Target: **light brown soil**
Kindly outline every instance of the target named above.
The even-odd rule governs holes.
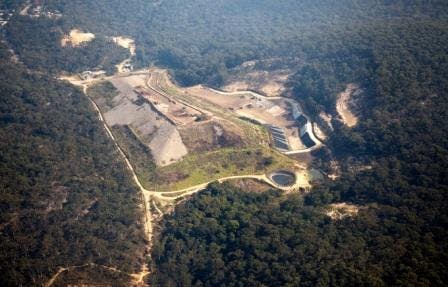
[[[243,130],[237,126],[225,121],[220,121],[215,119],[209,121],[196,123],[187,127],[183,127],[179,129],[182,138],[189,151],[200,152],[216,150],[220,148],[229,147],[236,147],[244,145],[243,138],[244,137]]]
[[[350,108],[350,104],[352,103],[352,97],[355,93],[359,93],[360,89],[358,85],[354,84],[348,84],[345,91],[340,93],[338,96],[336,106],[337,111],[341,117],[343,121],[348,127],[352,127],[356,125],[358,121],[358,117],[352,112]]]
[[[331,115],[326,113],[322,111],[323,112],[320,112],[319,116],[327,125],[332,131],[334,130],[333,126],[331,120],[332,122],[332,117]]]
[[[79,46],[84,43],[92,41],[95,37],[94,33],[89,33],[83,32],[77,29],[74,29],[70,31],[69,35],[65,35],[61,40],[61,46],[64,47],[68,45],[75,47]]]
[[[153,90],[141,87],[134,89],[139,93],[151,103],[155,109],[162,113],[178,126],[188,125],[193,123],[204,114],[173,99],[164,96],[164,95]]]
[[[256,68],[257,61],[248,61],[229,71],[229,78],[225,85],[221,87],[223,90],[231,92],[246,90],[253,90],[269,97],[274,97],[279,96],[286,90],[285,83],[292,72],[287,69],[274,69],[265,67],[261,68]],[[266,60],[265,62],[274,62],[276,59]]]
[[[357,215],[360,209],[360,207],[356,205],[344,203],[334,203],[336,204],[331,204],[329,205],[325,214],[334,220],[340,220],[347,217],[352,217]]]
[[[132,56],[135,55],[135,43],[133,39],[121,36],[117,36],[119,37],[112,37],[112,39],[117,45],[126,49],[128,49]]]
[[[298,135],[298,126],[292,114],[291,100],[288,100],[284,98],[274,97],[269,98],[265,97],[256,96],[253,94],[244,92],[232,94],[219,93],[215,91],[199,85],[197,86],[186,89],[188,93],[209,102],[232,111],[241,116],[254,119],[263,124],[271,124],[283,128],[287,137],[292,150],[296,150],[305,149]]]

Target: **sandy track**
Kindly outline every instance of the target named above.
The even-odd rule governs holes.
[[[350,110],[349,106],[352,99],[352,96],[359,91],[359,87],[355,84],[348,84],[345,91],[340,93],[338,96],[336,104],[336,108],[338,113],[341,117],[345,125],[349,126],[347,127],[352,127],[356,125],[358,121],[358,119],[354,113]]]

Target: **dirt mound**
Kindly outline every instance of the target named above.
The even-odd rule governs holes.
[[[229,124],[220,123],[216,121],[209,121],[207,122],[199,123],[180,129],[179,130],[183,141],[189,151],[202,152],[216,150],[225,147],[236,147],[244,145],[241,134],[242,132],[239,128],[233,125]]]

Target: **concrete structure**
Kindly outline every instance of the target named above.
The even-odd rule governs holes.
[[[282,151],[286,151],[290,150],[290,147],[285,133],[283,129],[279,127],[271,125],[268,125],[269,130],[273,139],[275,148]]]

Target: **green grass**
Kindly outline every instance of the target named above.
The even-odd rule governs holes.
[[[138,138],[128,126],[114,126],[112,130],[118,143],[130,160],[139,179],[144,187],[151,190],[164,191],[171,191],[183,189],[225,177],[231,176],[268,173],[277,169],[292,169],[294,164],[293,160],[269,148],[260,146],[240,149],[234,148],[227,148],[205,153],[190,153],[185,158],[180,161],[164,167],[157,167],[154,162],[148,147],[141,143]]]
[[[237,149],[229,148],[207,153],[197,154],[189,154],[183,160],[165,167],[158,167],[157,172],[159,179],[156,183],[145,182],[144,185],[149,184],[159,191],[169,191],[178,190],[201,184],[207,182],[230,176],[242,175],[259,174],[267,173],[277,169],[292,169],[294,164],[293,160],[268,148],[260,147],[255,148]],[[174,182],[160,181],[160,179],[165,177],[169,178],[171,174],[178,174],[182,173],[184,177]]]

